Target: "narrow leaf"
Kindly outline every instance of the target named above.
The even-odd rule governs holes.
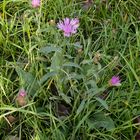
[[[53,71],[51,72],[50,72],[46,74],[40,79],[39,83],[40,85],[44,83],[46,81],[51,77],[55,76],[56,74],[57,73]]]
[[[71,100],[70,97],[69,97],[63,93],[58,94],[62,97],[62,98],[67,104],[71,104]]]
[[[71,62],[66,62],[68,63],[64,63],[63,66],[64,67],[73,67],[81,69],[81,68],[78,64]]]
[[[85,100],[82,100],[82,101],[76,112],[76,115],[79,115],[81,113],[85,106]]]
[[[42,54],[47,54],[53,52],[58,52],[56,51],[60,52],[61,50],[61,48],[51,47],[43,47],[41,48],[40,48],[39,52],[44,53]]]
[[[104,100],[100,98],[94,98],[99,102],[100,102],[103,107],[107,110],[109,110],[109,108],[105,100]]]
[[[91,118],[87,119],[87,123],[90,129],[96,129],[103,128],[109,131],[115,128],[114,122],[111,118],[110,116],[106,116],[106,113],[105,115],[102,111],[101,113],[94,114],[93,118]]]

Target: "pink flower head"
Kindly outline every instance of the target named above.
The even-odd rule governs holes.
[[[19,96],[24,97],[27,95],[26,91],[24,89],[20,89],[19,92]]]
[[[75,34],[77,31],[78,26],[79,28],[79,20],[76,18],[72,19],[68,18],[64,18],[64,19],[62,22],[61,19],[57,25],[58,28],[64,32],[64,36],[69,37],[73,34]]]
[[[121,81],[119,77],[120,76],[113,76],[109,81],[109,85],[112,86],[120,86],[121,85]]]
[[[32,7],[35,8],[39,7],[40,5],[40,0],[32,0]]]

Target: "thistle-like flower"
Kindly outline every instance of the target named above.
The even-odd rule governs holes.
[[[32,0],[32,7],[35,8],[39,7],[40,5],[40,0]]]
[[[20,89],[18,94],[16,100],[19,106],[23,106],[27,104],[26,98],[27,94],[25,90],[24,89]]]
[[[72,19],[68,18],[64,18],[63,22],[61,19],[57,25],[58,28],[63,31],[64,35],[64,36],[69,37],[73,34],[75,34],[77,31],[78,26],[79,28],[79,20],[76,18]]]
[[[109,81],[109,85],[112,86],[120,86],[121,85],[121,81],[119,76],[113,76]]]

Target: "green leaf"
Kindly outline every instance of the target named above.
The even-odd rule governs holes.
[[[34,76],[30,73],[25,71],[18,67],[17,66],[16,70],[18,74],[18,75],[21,79],[24,84],[29,84],[33,82],[34,78]]]
[[[59,94],[65,102],[71,105],[71,98],[66,95],[63,93],[59,93]]]
[[[84,84],[89,85],[95,89],[95,90],[99,88],[98,87],[97,84],[95,80],[89,80]]]
[[[39,84],[41,85],[51,77],[55,76],[57,73],[53,71],[51,72],[50,72],[46,74],[40,79]]]
[[[82,101],[76,112],[76,116],[80,114],[84,108],[85,106],[85,100],[82,100]]]
[[[66,63],[65,63],[61,66],[66,67],[73,67],[81,69],[81,67],[77,64],[72,62],[68,62]]]
[[[79,43],[81,42],[76,42],[75,44],[74,42],[74,46],[77,50],[77,48],[81,48],[80,49],[84,47]]]
[[[52,58],[51,69],[54,71],[58,72],[59,71],[61,66],[62,66],[63,62],[63,56],[62,52],[55,52]]]
[[[103,113],[98,113],[94,115],[94,117],[87,120],[87,123],[90,129],[98,129],[103,128],[109,131],[112,129],[116,128],[115,127],[113,120],[109,117],[111,116],[107,116]]]
[[[90,95],[92,97],[100,93],[105,91],[105,87],[97,88],[93,88],[95,87],[88,89],[85,93]]]
[[[33,94],[38,90],[39,86],[39,84],[35,77],[36,76],[34,76],[29,72],[27,72],[18,67],[17,66],[16,71],[17,73],[20,78],[21,82],[21,86],[23,86],[25,88],[29,88],[30,93]]]
[[[0,31],[0,44],[2,44],[4,39],[3,33]]]
[[[72,73],[68,75],[70,76],[66,78],[69,80],[72,79],[79,79],[77,80],[82,79],[84,79],[84,75],[76,73]]]
[[[61,52],[61,48],[53,47],[46,46],[48,47],[44,47],[40,48],[39,52],[45,54],[45,55],[52,52]]]
[[[92,64],[93,62],[93,60],[91,59],[86,60],[88,59],[86,59],[84,60],[80,63],[84,65],[87,64]]]
[[[109,108],[105,100],[103,100],[100,98],[94,98],[99,102],[100,102],[103,107],[107,110],[109,110]]]

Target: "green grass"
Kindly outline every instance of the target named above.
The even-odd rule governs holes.
[[[4,0],[0,2],[0,138],[3,140],[12,139],[13,136],[22,140],[113,140],[135,140],[135,135],[139,132],[140,128],[139,123],[134,123],[134,120],[140,116],[140,66],[139,62],[140,52],[140,5],[139,0],[109,0],[105,2],[97,0],[85,11],[82,6],[83,0],[52,0],[42,1],[40,8],[32,8],[31,3],[27,0]],[[73,18],[78,17],[80,21],[80,26],[76,34],[69,38],[64,37],[62,32],[57,29],[56,25],[60,19],[66,18],[65,17]],[[27,92],[27,99],[28,103],[21,107],[15,102],[20,88],[24,88]],[[108,81],[115,75],[119,75],[121,79],[121,86],[117,87],[108,87]],[[7,119],[9,115],[15,117],[15,121],[11,122]],[[98,63],[94,63],[98,53],[100,56]],[[56,24],[50,24],[50,20],[54,20]],[[100,97],[107,96],[104,98]]]

